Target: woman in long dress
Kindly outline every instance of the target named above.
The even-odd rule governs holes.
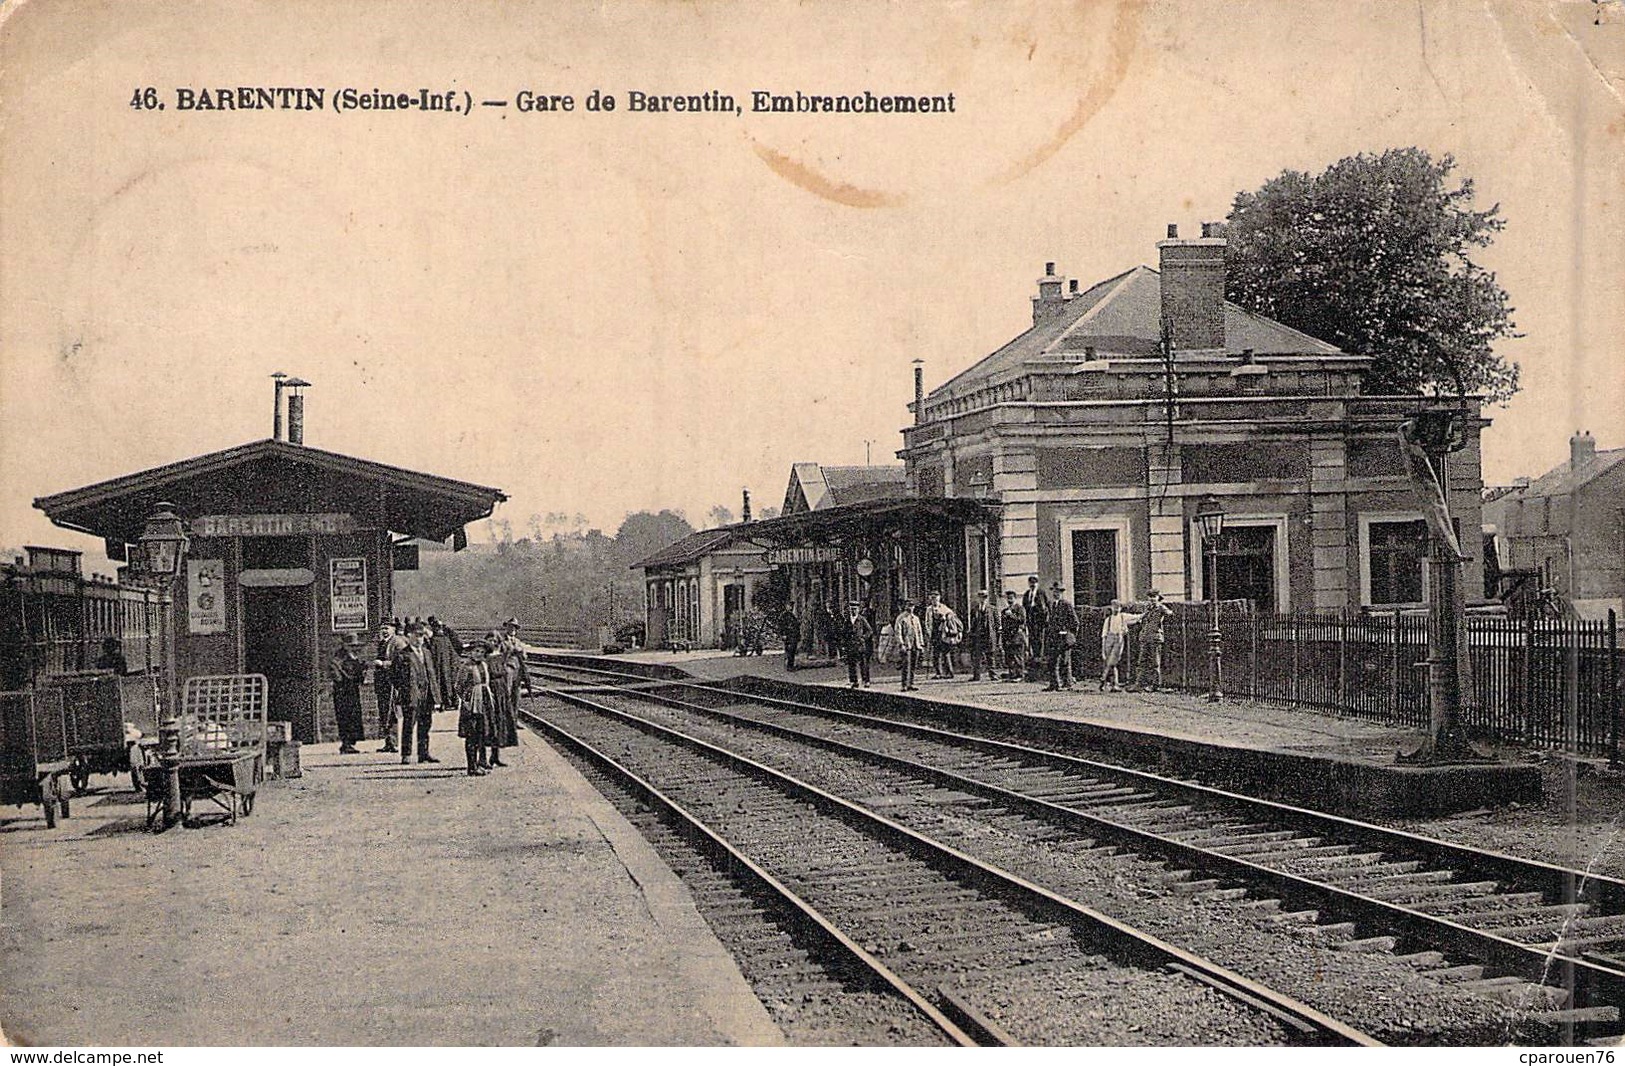
[[[518,740],[511,685],[507,682],[508,656],[499,633],[491,632],[485,638],[486,652],[485,665],[489,675],[492,694],[491,709],[487,723],[487,744],[489,748],[489,762],[492,767],[507,766],[500,758],[500,748],[517,746]]]

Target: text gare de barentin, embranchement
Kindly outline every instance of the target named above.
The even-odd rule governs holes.
[[[175,106],[181,111],[324,110],[330,105],[337,111],[460,111],[460,92],[423,89],[408,92],[346,87],[331,91],[321,87],[238,86],[234,87],[176,87]],[[745,113],[733,95],[716,90],[690,94],[661,94],[632,90],[619,95],[595,89],[579,100],[574,94],[522,90],[511,99],[517,111],[539,113],[584,111],[606,113],[621,110],[631,113]],[[868,90],[847,94],[753,91],[748,95],[751,113],[908,114],[955,113],[955,94],[877,94]]]

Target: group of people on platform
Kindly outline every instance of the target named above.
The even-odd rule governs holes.
[[[365,731],[360,693],[370,668],[377,701],[379,730],[384,742],[379,752],[398,753],[403,764],[412,762],[415,746],[418,763],[439,763],[430,752],[430,732],[434,712],[456,711],[458,735],[463,738],[468,776],[481,776],[502,765],[501,750],[518,744],[516,710],[520,696],[531,690],[524,645],[518,639],[519,621],[512,618],[480,639],[465,643],[452,628],[432,616],[424,620],[392,621],[380,626],[372,658],[363,660],[359,636],[349,635],[335,649],[329,665],[341,754],[356,754]]]
[[[1047,680],[1046,692],[1074,689],[1073,657],[1082,634],[1080,614],[1058,581],[1045,590],[1038,577],[1032,576],[1025,594],[1007,590],[1002,608],[993,602],[987,589],[979,591],[964,620],[933,590],[921,606],[906,602],[888,627],[881,627],[859,601],[851,601],[842,615],[821,607],[834,646],[847,667],[850,687],[871,686],[871,663],[876,654],[899,665],[903,691],[917,690],[917,674],[928,659],[932,678],[954,679],[958,653],[967,653],[972,680]],[[1155,589],[1133,614],[1121,600],[1105,606],[1100,629],[1101,691],[1121,691],[1128,668],[1124,661],[1131,629],[1137,627],[1139,653],[1129,686],[1154,691],[1163,685],[1164,622],[1173,613]],[[801,619],[788,604],[777,618],[777,628],[785,644],[787,669],[795,671],[802,630]]]

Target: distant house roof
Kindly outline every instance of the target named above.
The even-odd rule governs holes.
[[[1161,277],[1157,270],[1141,265],[1103,281],[1069,299],[1062,310],[1030,328],[932,391],[929,400],[948,397],[1020,367],[1029,360],[1060,352],[1077,352],[1093,347],[1101,353],[1135,357],[1157,356],[1161,335]],[[1340,349],[1281,323],[1252,313],[1226,300],[1224,307],[1225,351],[1235,356],[1250,348],[1257,355],[1346,355]]]
[[[906,496],[906,468],[901,464],[857,466],[826,466],[811,462],[793,463],[782,512],[787,514],[819,510],[880,499]]]
[[[1625,459],[1625,448],[1597,451],[1578,465],[1566,461],[1533,481],[1526,487],[1514,491],[1511,496],[1524,499],[1546,497],[1565,496],[1586,485],[1610,470]]]
[[[645,569],[686,564],[714,552],[722,550],[737,541],[747,541],[754,523],[737,523],[732,525],[697,531],[687,535],[659,550],[648,557],[632,565],[631,569]]]
[[[243,501],[256,501],[265,511],[343,510],[345,502],[359,498],[381,501],[386,526],[395,533],[442,541],[470,522],[490,515],[496,503],[508,499],[500,490],[273,439],[264,439],[33,500],[55,525],[130,544],[140,538],[146,521],[161,500],[175,504],[183,516],[240,511]]]

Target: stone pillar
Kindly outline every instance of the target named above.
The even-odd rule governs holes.
[[[1311,440],[1311,539],[1313,559],[1314,604],[1315,610],[1339,610],[1352,605],[1358,600],[1358,589],[1351,590],[1349,578],[1349,551],[1346,483],[1346,441],[1339,439]]]
[[[1150,589],[1131,589],[1131,595],[1140,596],[1154,589],[1160,590],[1166,598],[1185,598],[1186,592],[1184,500],[1179,446],[1158,444],[1147,448]]]
[[[1030,450],[996,452],[993,457],[993,495],[1005,502],[1000,523],[998,543],[1000,551],[999,570],[1004,588],[1025,592],[1027,575],[1038,574],[1037,504],[1033,501],[1010,502],[1010,493],[1032,494],[1037,488],[1036,453]]]

